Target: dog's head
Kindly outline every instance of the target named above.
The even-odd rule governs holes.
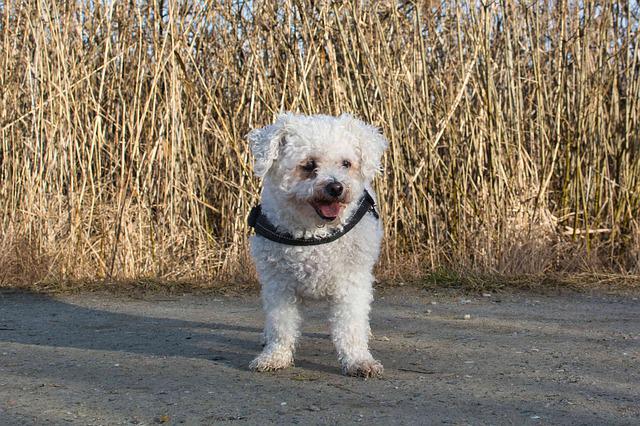
[[[274,199],[278,209],[286,209],[286,215],[293,215],[308,225],[339,222],[352,205],[358,202],[364,190],[381,168],[381,157],[388,143],[377,129],[347,114],[336,117],[321,115],[308,116],[288,113],[280,115],[273,124],[250,132],[248,136],[255,162],[254,172],[263,179],[265,189]]]

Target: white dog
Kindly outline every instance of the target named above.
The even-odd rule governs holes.
[[[251,250],[262,287],[262,299],[266,317],[264,333],[265,345],[263,352],[249,364],[251,369],[261,371],[281,369],[292,365],[295,345],[300,333],[299,303],[303,299],[324,299],[330,302],[332,336],[344,374],[367,377],[376,377],[382,375],[383,367],[370,353],[368,347],[370,305],[372,301],[373,268],[379,254],[383,230],[372,200],[372,179],[381,168],[381,157],[388,143],[378,130],[346,114],[336,117],[321,115],[306,116],[288,113],[279,116],[274,124],[250,132],[248,137],[255,160],[255,173],[264,179],[260,206],[253,211],[250,222],[258,234],[251,239]]]

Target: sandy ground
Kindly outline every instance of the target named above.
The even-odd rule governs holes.
[[[261,374],[247,371],[247,363],[258,353],[262,315],[257,297],[236,298],[188,295],[176,297],[152,296],[137,300],[97,294],[56,297],[0,293],[0,424],[214,424],[230,422],[249,424],[603,424],[640,424],[640,303],[637,297],[581,294],[545,296],[524,293],[476,296],[429,293],[412,288],[378,293],[372,316],[372,352],[386,365],[385,379],[371,380],[341,377],[325,322],[326,308],[320,304],[306,307],[306,323],[297,356],[296,367],[281,372]]]

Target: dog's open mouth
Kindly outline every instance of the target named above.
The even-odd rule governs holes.
[[[343,204],[337,201],[328,201],[320,200],[310,202],[311,206],[315,209],[316,213],[323,219],[328,221],[332,221],[336,219],[339,215],[343,207]]]

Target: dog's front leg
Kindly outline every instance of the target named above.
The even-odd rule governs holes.
[[[369,321],[370,304],[372,300],[371,287],[366,288],[357,288],[335,297],[332,304],[331,313],[331,320],[332,337],[337,350],[343,374],[364,377],[380,377],[383,372],[383,365],[373,358],[368,348],[368,339],[370,330]]]
[[[262,292],[263,305],[266,316],[264,334],[265,346],[261,354],[250,363],[249,368],[256,371],[266,371],[282,369],[293,365],[293,357],[296,341],[299,336],[300,317],[297,298],[293,292],[265,286]]]

